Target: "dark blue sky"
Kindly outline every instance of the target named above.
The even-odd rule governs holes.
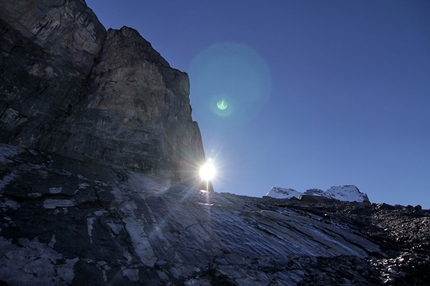
[[[372,202],[396,204],[430,206],[430,1],[383,0],[375,1],[295,1],[255,0],[246,2],[237,0],[199,1],[85,0],[106,28],[119,28],[125,25],[137,29],[172,66],[189,74],[191,86],[190,96],[194,119],[199,123],[207,157],[213,157],[219,169],[217,179],[213,182],[216,191],[261,197],[273,186],[293,188],[302,192],[310,188],[327,189],[335,185],[353,184],[368,195]]]

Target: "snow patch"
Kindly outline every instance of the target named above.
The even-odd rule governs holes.
[[[354,201],[358,202],[369,201],[367,195],[364,193],[360,192],[358,188],[356,186],[352,185],[345,185],[343,186],[334,186],[329,189],[325,192],[325,196],[331,198],[337,199],[341,201],[349,201],[354,202]]]
[[[274,187],[265,195],[270,197],[277,198],[288,199],[293,197],[297,197],[303,194],[291,188],[286,188]]]

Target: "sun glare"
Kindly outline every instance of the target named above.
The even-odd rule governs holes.
[[[200,169],[199,174],[202,180],[209,181],[211,180],[215,177],[216,173],[215,167],[214,167],[213,163],[209,161],[210,162],[205,163]]]

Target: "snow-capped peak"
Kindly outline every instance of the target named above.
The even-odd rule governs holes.
[[[265,195],[275,198],[282,198],[284,199],[301,196],[303,194],[293,189],[289,188],[272,187],[272,189]]]
[[[342,186],[334,186],[327,190],[324,194],[325,197],[337,199],[343,201],[353,201],[360,202],[369,201],[367,194],[360,192],[358,188],[356,186],[352,185],[346,185]]]
[[[317,189],[312,189],[305,191],[307,192],[302,193],[290,188],[273,187],[266,195],[270,197],[284,199],[288,199],[294,197],[300,198],[300,196],[304,195],[319,196],[328,198],[335,199],[342,201],[357,202],[369,202],[368,196],[364,193],[360,192],[356,186],[352,185],[346,185],[342,186],[334,186],[324,192],[324,191]]]

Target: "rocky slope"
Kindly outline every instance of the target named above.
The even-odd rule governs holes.
[[[429,284],[430,280],[430,213],[422,208],[329,200],[317,202],[294,199],[254,198],[225,194],[209,193],[149,175],[96,165],[0,143],[0,284],[5,285],[419,285]]]
[[[0,285],[380,285],[430,285],[428,270],[430,266],[430,212],[417,207],[394,206],[332,200],[253,198],[202,191],[195,187],[195,167],[205,159],[197,123],[192,121],[188,97],[188,75],[174,69],[133,29],[105,30],[83,0],[0,1],[0,141],[8,144],[0,144]]]
[[[15,1],[1,0],[0,5],[0,50],[0,142],[34,148],[87,162],[119,167],[160,175],[192,184],[196,166],[205,161],[199,128],[191,118],[191,108],[189,104],[189,80],[186,74],[172,68],[135,30],[125,27],[119,30],[110,29],[106,31],[83,0]]]

